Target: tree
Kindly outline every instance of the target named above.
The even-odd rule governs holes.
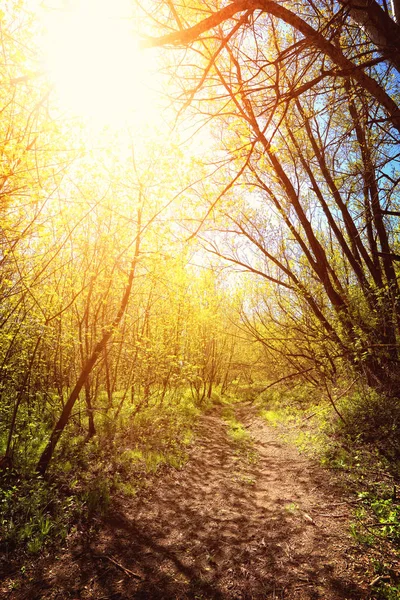
[[[95,345],[91,353],[83,365],[77,381],[71,392],[59,418],[51,434],[49,441],[44,450],[39,460],[37,467],[38,472],[44,474],[52,457],[55,448],[63,431],[67,424],[73,407],[99,358],[105,350],[108,342],[116,329],[119,325],[126,310],[132,290],[140,248],[140,242],[142,234],[141,209],[142,209],[140,201],[138,211],[137,230],[135,240],[135,249],[130,264],[127,282],[122,296],[118,310],[113,320],[105,327],[101,336]]]
[[[243,30],[256,28],[263,43],[267,35],[273,35],[273,30],[268,31],[268,17],[276,18],[276,22],[285,23],[304,39],[301,43],[296,42],[296,48],[290,48],[296,59],[304,48],[310,46],[316,54],[330,61],[328,65],[323,64],[323,68],[316,80],[307,81],[305,85],[309,88],[326,77],[353,78],[364,91],[376,99],[386,111],[387,117],[399,132],[400,120],[399,107],[380,83],[366,72],[372,66],[381,61],[372,57],[376,48],[383,53],[384,59],[392,61],[398,69],[398,57],[400,50],[400,26],[380,6],[376,1],[369,2],[365,9],[352,8],[351,3],[342,3],[348,8],[348,12],[341,8],[336,13],[329,3],[312,4],[306,1],[301,6],[300,15],[271,0],[238,0],[212,12],[209,17],[200,19],[192,26],[183,26],[184,18],[179,17],[179,9],[170,10],[180,26],[180,30],[155,38],[147,38],[143,43],[144,47],[175,45],[187,46],[202,39],[201,35],[238,17],[228,33],[221,31],[219,36],[220,46],[211,60],[212,65],[229,42],[241,35]],[[380,45],[352,56],[351,48],[346,43],[342,48],[338,35],[348,23],[348,14],[353,17],[357,17],[371,34],[374,29],[379,33]],[[190,14],[203,18],[204,12],[194,5]],[[289,47],[285,48],[284,53],[289,55]],[[301,17],[302,12],[306,15],[307,21]],[[264,36],[259,32],[260,26],[264,31]],[[309,24],[309,20],[315,23],[315,27]],[[174,3],[166,2],[169,7]]]
[[[0,129],[0,215],[0,279],[0,446],[5,465],[29,472],[33,467],[45,474],[57,451],[69,450],[72,445],[66,431],[84,443],[94,436],[110,441],[120,423],[140,418],[139,412],[157,406],[173,411],[173,402],[186,401],[189,387],[199,401],[211,397],[217,385],[227,390],[236,375],[238,342],[224,296],[230,293],[211,270],[205,278],[200,269],[190,264],[192,248],[197,242],[187,240],[186,223],[193,223],[193,208],[182,203],[183,193],[195,200],[189,183],[193,172],[203,169],[192,156],[196,145],[171,142],[163,126],[134,124],[130,130],[103,130],[95,141],[79,118],[70,119],[59,107],[45,72],[38,72],[35,51],[35,29],[41,27],[28,7],[16,1],[9,3],[2,17],[0,66],[4,82],[0,95],[2,118]],[[246,360],[242,360],[241,371],[246,370]]]
[[[296,6],[296,12],[272,1],[237,1],[221,6],[217,3],[207,17],[196,3],[181,6],[165,3],[164,26],[176,30],[146,38],[143,46],[175,47],[182,58],[174,76],[180,76],[179,95],[184,109],[211,117],[224,146],[214,164],[220,174],[224,163],[225,181],[215,178],[214,198],[207,197],[205,216],[198,226],[209,232],[203,234],[204,243],[212,252],[274,284],[275,299],[286,296],[284,313],[303,328],[312,315],[313,329],[323,331],[321,345],[336,347],[335,356],[365,374],[370,384],[397,396],[400,392],[400,381],[397,375],[400,312],[397,261],[398,239],[395,219],[398,217],[399,174],[398,133],[400,130],[398,62],[400,38],[395,10],[376,2],[338,4],[304,2]],[[187,65],[195,63],[199,74],[194,76],[194,67],[185,67],[185,55],[180,48],[191,49]],[[218,221],[210,225],[209,215]]]

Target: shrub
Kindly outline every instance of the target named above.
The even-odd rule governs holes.
[[[373,444],[383,455],[392,460],[400,460],[400,399],[379,395],[375,390],[356,391],[342,403],[341,409],[345,422],[337,422],[338,431],[354,439]]]

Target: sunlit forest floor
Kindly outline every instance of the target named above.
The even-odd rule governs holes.
[[[116,499],[107,515],[88,531],[76,532],[70,536],[64,549],[55,556],[41,558],[31,571],[27,570],[12,587],[6,580],[3,589],[9,599],[18,600],[161,598],[166,599],[263,599],[282,598],[288,600],[369,598],[363,557],[349,533],[349,523],[354,502],[331,473],[298,452],[296,448],[281,441],[277,431],[259,418],[250,402],[236,405],[234,418],[219,406],[199,419],[187,464],[181,469],[167,468],[158,473],[149,485],[132,498],[122,497]]]

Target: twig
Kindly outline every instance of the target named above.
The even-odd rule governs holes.
[[[337,407],[336,402],[339,399],[334,400],[331,394],[327,383],[324,379],[324,383],[328,398],[334,410],[341,420],[346,426],[348,425],[345,418],[343,416]],[[339,398],[343,396],[345,392],[339,397]]]
[[[346,518],[350,515],[346,514],[342,513],[343,514],[337,514],[319,513],[315,513],[316,515],[320,517],[335,518]]]
[[[259,393],[259,395],[266,391],[267,390],[271,387],[287,379],[302,375],[315,369],[312,367],[299,372],[296,372],[289,375],[283,377],[275,381],[262,389]]]
[[[386,575],[378,575],[371,581],[369,585],[372,587],[376,585],[378,583],[383,580],[390,580],[390,576]]]
[[[100,558],[104,558],[108,560],[113,564],[122,570],[126,575],[139,579],[143,579],[142,576],[134,572],[127,568],[110,556],[105,554],[96,554],[95,557]]]

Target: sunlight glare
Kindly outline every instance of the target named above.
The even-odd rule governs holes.
[[[45,18],[44,55],[45,68],[55,88],[60,105],[80,117],[106,125],[120,125],[137,120],[149,122],[155,118],[155,94],[150,83],[155,66],[151,51],[141,50],[134,32],[135,22],[130,11],[131,2],[127,0],[58,0],[57,6],[47,6]]]

